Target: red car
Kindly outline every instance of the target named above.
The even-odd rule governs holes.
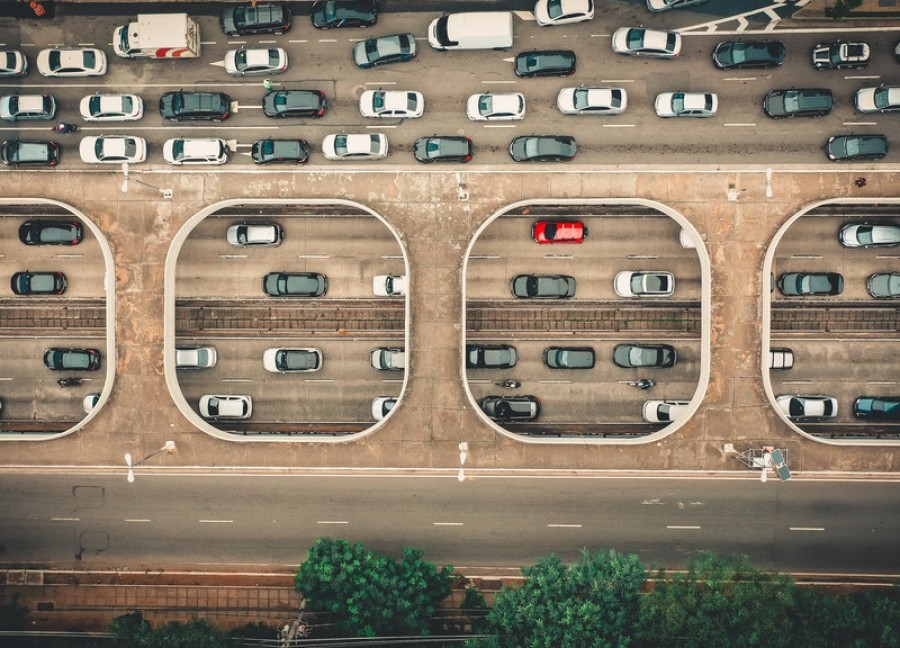
[[[588,234],[588,230],[581,221],[569,220],[541,220],[534,223],[532,230],[532,236],[534,241],[540,244],[561,243],[573,243],[580,244]]]

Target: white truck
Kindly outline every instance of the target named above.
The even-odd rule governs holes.
[[[196,21],[183,12],[170,14],[139,14],[136,20],[116,28],[113,35],[113,45],[115,53],[120,57],[129,58],[169,59],[178,58],[197,58],[200,54],[200,31]]]

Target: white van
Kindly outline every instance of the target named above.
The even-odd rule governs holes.
[[[513,43],[513,17],[511,12],[465,12],[444,15],[430,23],[428,31],[428,39],[431,46],[437,50],[502,49],[510,48]]]

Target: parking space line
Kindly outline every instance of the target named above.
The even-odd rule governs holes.
[[[789,531],[812,532],[821,532],[825,530],[824,527],[789,527]]]
[[[397,125],[369,125],[371,126],[366,126],[367,129],[392,129],[397,128]]]
[[[600,82],[604,84],[621,83],[632,83],[636,81],[635,79],[604,79]]]
[[[347,521],[341,521],[325,520],[321,520],[316,522],[317,524],[328,525],[347,525],[350,523]]]
[[[130,523],[148,523],[152,521],[149,519],[126,519],[123,521]]]
[[[50,519],[52,520],[50,521],[72,521],[76,522],[80,521],[80,518],[76,517],[54,517]]]
[[[202,519],[198,520],[199,523],[222,524],[233,523],[233,520],[215,519]]]
[[[549,528],[582,528],[582,524],[555,524],[551,523],[546,525]]]
[[[843,79],[850,80],[859,80],[876,79],[880,79],[882,75],[845,75]]]
[[[318,42],[321,43],[333,43],[337,42],[337,39],[318,39]]]
[[[627,128],[634,127],[637,125],[635,124],[603,124],[604,129],[605,128]]]
[[[237,378],[223,378],[221,382],[234,383],[250,383],[254,381],[251,379]]]
[[[379,86],[388,85],[397,85],[397,82],[386,81],[380,82],[382,81],[369,81],[364,83],[364,85],[375,85]]]
[[[733,127],[754,127],[757,125],[754,123],[725,123],[724,126]]]
[[[756,81],[758,77],[729,77],[722,80],[726,81]]]
[[[455,526],[462,527],[464,523],[458,522],[434,522],[433,525],[436,526]]]
[[[698,526],[688,525],[667,525],[666,528],[670,530],[700,530],[702,526],[696,525]]]
[[[308,39],[291,39],[287,41],[290,43],[304,43],[309,42]]]
[[[480,83],[485,84],[513,84],[518,83],[514,80],[484,80]]]
[[[843,122],[844,127],[845,126],[873,126],[877,125],[877,122],[872,121],[874,122]]]

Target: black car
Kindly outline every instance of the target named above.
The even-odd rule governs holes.
[[[520,136],[513,139],[509,147],[509,152],[513,160],[519,162],[546,162],[550,161],[559,162],[572,160],[576,156],[577,145],[574,137],[562,135],[548,136],[531,136]]]
[[[541,401],[534,395],[502,396],[491,395],[482,399],[479,406],[489,418],[500,421],[525,421],[534,420],[539,417],[541,409]]]
[[[512,279],[510,287],[513,295],[518,298],[558,299],[574,297],[576,290],[576,281],[574,277],[563,275],[517,275]]]
[[[352,57],[356,65],[362,69],[366,69],[385,64],[403,62],[407,62],[416,57],[417,51],[415,39],[412,34],[405,33],[366,39],[355,44],[352,50]]]
[[[778,280],[778,286],[781,292],[786,296],[838,295],[842,293],[844,285],[844,280],[841,274],[832,272],[813,273],[805,272],[783,273]]]
[[[44,355],[44,363],[47,368],[53,370],[64,370],[94,371],[99,369],[101,364],[101,359],[100,352],[95,349],[65,348],[49,348]]]
[[[435,136],[418,138],[414,144],[414,156],[417,161],[425,163],[438,162],[457,162],[464,163],[470,161],[473,155],[473,144],[470,138],[462,136]]]
[[[0,160],[5,164],[14,166],[25,165],[32,165],[55,166],[59,163],[60,148],[57,143],[50,141],[21,141],[17,138],[13,140],[4,141],[0,149]]]
[[[263,111],[266,116],[275,118],[292,117],[307,117],[318,118],[324,115],[326,110],[326,100],[324,92],[316,90],[280,90],[267,92],[263,98]]]
[[[849,42],[837,41],[835,42],[818,44],[813,48],[812,59],[813,67],[817,70],[860,69],[867,67],[870,58],[871,50],[868,44],[864,42]]]
[[[227,6],[222,9],[220,23],[223,30],[228,36],[236,36],[267,33],[279,35],[285,33],[290,29],[292,16],[289,8],[283,4],[253,4]]]
[[[544,362],[547,367],[555,369],[592,369],[595,365],[595,353],[592,347],[561,347],[553,346],[545,349],[543,354]]]
[[[227,94],[220,92],[188,92],[180,91],[167,92],[162,95],[159,102],[159,110],[162,117],[171,121],[198,120],[214,121],[219,122],[228,118],[230,114],[230,98]]]
[[[518,54],[514,60],[514,70],[516,75],[523,78],[527,78],[547,76],[559,76],[564,77],[573,74],[576,70],[576,54],[570,50],[545,50],[527,52]]]
[[[768,93],[764,99],[763,105],[766,115],[772,118],[801,117],[820,117],[826,115],[832,110],[834,102],[832,91],[828,89],[817,88],[815,89],[800,89],[774,90]]]
[[[831,160],[840,161],[875,160],[884,158],[887,154],[889,145],[886,136],[878,134],[874,135],[851,135],[833,136],[826,142],[826,153]]]
[[[517,362],[517,353],[515,347],[507,345],[466,344],[466,368],[511,368],[515,366]]]
[[[617,366],[625,368],[666,368],[671,367],[675,364],[677,357],[676,350],[671,345],[663,344],[652,345],[638,344],[619,344],[614,347],[613,354],[613,361]]]
[[[782,65],[786,55],[785,45],[779,41],[726,41],[718,44],[713,51],[712,60],[716,67],[723,70],[756,68],[757,69],[768,69]]]
[[[895,420],[900,419],[900,397],[881,397],[861,396],[855,400],[853,405],[854,415],[861,418],[878,419],[891,419]]]
[[[13,273],[11,280],[11,289],[14,294],[26,296],[31,295],[59,295],[64,293],[67,286],[67,281],[65,275],[59,272],[38,272],[24,271]]]
[[[23,223],[19,229],[19,240],[26,245],[75,245],[81,242],[83,234],[82,225],[76,221],[30,220]]]
[[[251,158],[255,164],[289,163],[301,164],[308,162],[309,152],[309,146],[306,141],[298,139],[267,139],[255,141],[251,146]]]
[[[325,29],[345,27],[368,27],[377,24],[377,3],[373,0],[320,0],[312,4],[311,17],[313,26],[320,29]]]
[[[321,273],[302,272],[300,273],[274,272],[266,275],[263,279],[263,290],[267,295],[275,297],[289,296],[302,297],[322,297],[327,291],[327,278]]]

